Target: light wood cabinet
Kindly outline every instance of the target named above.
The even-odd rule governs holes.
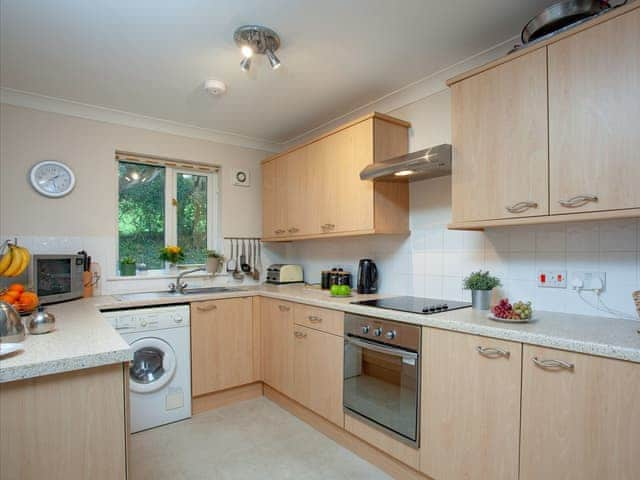
[[[430,328],[423,328],[421,440],[420,445],[420,470],[434,479],[458,480],[489,479],[498,480],[518,478],[518,456],[520,417],[520,400],[522,344]]]
[[[605,479],[628,480],[637,479],[640,472],[640,410],[637,405],[640,394],[640,369],[637,364],[545,348],[525,345],[523,358],[521,457],[521,480],[598,480]]]
[[[342,427],[344,423],[342,385],[343,387],[343,338],[299,325],[295,325],[293,334],[294,344],[294,390],[293,399],[321,416]]]
[[[294,344],[293,340],[294,324],[293,303],[267,298],[261,298],[262,360],[263,382],[282,393],[293,398],[294,394],[293,352]]]
[[[339,336],[343,336],[344,330],[344,312],[316,307],[300,304],[295,304],[294,309],[295,323],[299,325],[333,334]]]
[[[408,184],[361,181],[359,174],[368,164],[406,153],[408,149],[408,123],[394,118],[379,114],[372,114],[343,126],[322,137],[267,159],[263,163],[263,239],[271,241],[336,236],[384,233],[408,233]]]
[[[258,380],[256,371],[260,366],[255,364],[254,353],[254,319],[252,313],[252,299],[249,297],[197,302],[191,304],[191,327],[192,393],[194,397],[245,384]]]
[[[624,15],[561,40],[548,47],[549,67],[550,179],[551,214],[634,208],[640,208],[640,137],[638,123],[640,116],[640,8]],[[588,201],[589,196],[597,197],[597,201]]]
[[[459,222],[548,215],[547,83],[545,50],[539,50],[452,85],[453,152],[452,193],[452,222]]]

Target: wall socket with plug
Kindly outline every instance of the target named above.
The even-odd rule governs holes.
[[[538,287],[549,288],[567,288],[566,271],[539,271],[537,277]]]
[[[599,291],[604,290],[606,283],[606,272],[588,271],[573,271],[571,274],[571,287],[576,290],[587,291]]]

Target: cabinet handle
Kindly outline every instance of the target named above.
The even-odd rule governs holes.
[[[566,200],[559,200],[559,204],[564,207],[569,208],[573,208],[577,207],[582,206],[589,202],[597,202],[599,198],[595,195],[587,194],[577,195]]]
[[[549,370],[553,370],[564,369],[574,371],[574,364],[559,360],[551,359],[540,359],[537,357],[533,357],[533,362],[539,367],[543,369]]]
[[[313,323],[318,323],[322,322],[322,318],[321,317],[310,315],[312,316],[308,316],[308,320]]]
[[[283,229],[278,229],[274,231],[274,233],[280,235],[278,234],[283,234],[287,232]]]
[[[279,310],[283,312],[287,312],[290,311],[290,307],[283,305],[278,305]]]
[[[302,332],[296,331],[294,331],[294,336],[297,338],[303,338],[307,337],[307,334]]]
[[[538,208],[538,203],[533,201],[522,201],[516,203],[512,205],[508,205],[504,208],[511,213],[521,213],[531,208]]]
[[[487,358],[501,358],[499,357],[510,358],[510,352],[508,351],[497,348],[477,346],[476,351],[481,355]]]
[[[293,227],[287,230],[289,231],[287,232],[291,233],[295,233],[299,232],[299,229],[295,227]]]
[[[217,309],[217,306],[214,304],[207,306],[198,306],[195,308],[199,311],[203,312],[212,311]]]

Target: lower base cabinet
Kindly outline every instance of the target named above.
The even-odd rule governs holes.
[[[420,449],[420,471],[437,480],[517,480],[520,424],[521,344],[431,328],[423,328],[421,444]]]
[[[262,359],[263,377],[264,383],[293,399],[294,391],[293,354],[294,344],[293,340],[294,324],[293,303],[266,298],[262,298],[261,303]]]
[[[521,456],[521,480],[602,480],[606,479],[633,480],[640,478],[640,369],[638,364],[539,347],[524,345],[523,361]]]

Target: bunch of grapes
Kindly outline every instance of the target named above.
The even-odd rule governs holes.
[[[531,302],[524,303],[526,302],[519,301],[512,305],[510,304],[508,299],[504,298],[499,301],[499,303],[492,308],[492,312],[497,318],[517,320],[520,319],[527,319],[531,318],[532,312],[532,306]]]

